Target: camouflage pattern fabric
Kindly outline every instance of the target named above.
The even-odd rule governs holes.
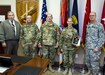
[[[36,51],[34,47],[32,46],[36,43],[38,43],[39,39],[39,34],[38,36],[39,32],[38,27],[37,28],[36,24],[31,24],[33,25],[24,25],[22,26],[21,37],[20,36],[22,44],[22,45],[26,46],[22,49],[25,49],[23,50],[25,55],[29,56],[33,56],[33,53],[35,56],[37,52]]]
[[[86,45],[85,43],[86,47],[86,63],[89,69],[92,71],[93,75],[97,75],[99,71],[99,62],[101,51],[102,46],[104,43],[105,38],[105,34],[103,26],[101,23],[95,22],[97,23],[87,25],[86,36]],[[96,52],[93,50],[96,48],[100,49]]]
[[[59,38],[60,34],[59,33],[59,28],[57,24],[56,26],[56,24],[52,22],[53,23],[46,22],[42,25],[41,30],[41,36],[40,41],[43,47],[43,51],[42,52],[44,53],[42,53],[44,57],[45,57],[49,58],[52,62],[55,61],[51,59],[54,59],[56,52],[55,48],[54,48],[56,45],[58,41],[59,43]]]
[[[74,62],[75,53],[76,49],[75,51],[75,46],[72,45],[73,38],[78,35],[77,30],[72,27],[70,28],[66,28],[62,31],[59,44],[60,44],[60,48],[63,49],[63,54],[64,66],[69,68],[73,66]]]

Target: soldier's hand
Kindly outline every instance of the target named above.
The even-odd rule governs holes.
[[[56,48],[58,48],[59,45],[57,41],[57,43],[55,47]]]
[[[33,46],[34,48],[37,47],[37,43],[36,42]]]
[[[76,46],[76,48],[79,48],[81,46]]]
[[[38,45],[39,48],[42,48],[42,46],[40,42]]]
[[[65,50],[61,49],[61,53],[62,52]]]
[[[22,47],[24,48],[25,46],[23,43]]]
[[[4,41],[2,44],[3,47],[6,47],[6,43]]]
[[[97,46],[94,50],[94,52],[97,52],[99,49]]]
[[[22,46],[23,48],[27,46],[29,44],[25,43],[27,44],[22,44]]]

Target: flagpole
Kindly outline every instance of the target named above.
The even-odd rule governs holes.
[[[64,70],[61,66],[61,65],[63,61],[63,56],[62,52],[60,52],[59,57],[59,63],[58,72],[60,72]]]
[[[26,1],[26,18],[28,14],[28,5]],[[27,21],[26,22],[27,24]]]
[[[58,72],[62,71],[61,70],[61,66],[62,60],[62,55],[60,51],[59,58],[59,63]]]

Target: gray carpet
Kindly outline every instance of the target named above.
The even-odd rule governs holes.
[[[59,72],[57,71],[53,73],[49,71],[47,71],[42,75],[63,75],[62,72]],[[78,72],[74,72],[76,73],[73,73],[73,75],[80,75],[82,74]]]

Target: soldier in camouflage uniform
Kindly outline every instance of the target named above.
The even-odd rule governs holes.
[[[73,38],[77,36],[78,36],[77,30],[76,29],[72,27],[72,22],[73,24],[72,19],[73,18],[68,18],[67,25],[68,23],[68,27],[63,30],[61,34],[60,40],[60,44],[59,42],[61,50],[63,53],[63,58],[65,70],[63,73],[64,75],[68,75],[66,74],[71,75],[72,75],[71,69],[74,63],[75,51],[75,49],[76,47],[72,45]]]
[[[21,36],[21,40],[23,48],[23,53],[27,56],[32,56],[30,57],[36,56],[37,51],[36,48],[38,41],[38,37],[39,39],[38,35],[39,31],[37,25],[33,23],[32,22],[32,18],[29,14],[26,18],[26,25],[23,25],[22,27]]]
[[[49,69],[51,72],[55,72],[54,71],[51,66],[54,62],[54,60],[56,53],[56,48],[58,47],[59,35],[59,29],[58,25],[53,22],[52,19],[53,19],[52,14],[48,13],[47,12],[47,17],[45,22],[41,27],[41,37],[40,41],[43,51],[42,50],[43,57],[51,59],[50,60]]]
[[[92,73],[92,75],[98,75],[99,71],[99,62],[101,51],[102,46],[104,43],[105,38],[105,34],[104,29],[102,24],[96,21],[96,13],[95,12],[91,12],[90,15],[89,19],[90,17],[90,22],[87,26],[86,33],[86,38],[85,42],[86,48],[86,64],[88,68]]]

